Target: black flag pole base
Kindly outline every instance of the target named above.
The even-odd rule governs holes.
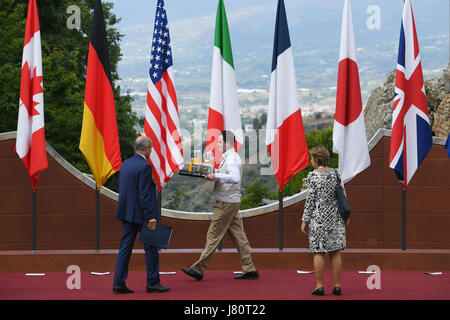
[[[100,219],[99,215],[100,199],[100,190],[97,186],[96,189],[96,199],[95,218],[95,251],[99,252],[99,239]]]
[[[402,187],[402,194],[401,213],[401,249],[402,251],[406,251],[406,188]]]
[[[283,250],[283,209],[283,192],[281,189],[279,192],[279,250]]]
[[[36,190],[33,190],[32,193],[32,251],[33,253],[36,252],[36,230],[37,220],[36,213],[37,203],[37,199]]]

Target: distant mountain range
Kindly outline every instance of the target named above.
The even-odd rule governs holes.
[[[299,88],[330,88],[336,85],[343,0],[285,0]],[[216,6],[218,1],[204,0],[165,0],[166,4],[176,75],[176,85],[179,95],[209,91]],[[277,0],[230,0],[225,2],[231,37],[238,87],[245,89],[268,89],[271,64],[276,7]],[[352,10],[363,99],[364,103],[373,89],[381,86],[389,71],[396,68],[398,41],[403,1],[383,0],[352,0]],[[125,35],[121,43],[123,56],[119,66],[119,75],[123,79],[122,88],[133,93],[146,93],[146,82],[149,60],[149,52],[153,26],[156,1],[140,0],[114,0],[116,15],[122,18],[118,30]],[[429,78],[449,63],[449,0],[412,0],[425,78]],[[368,30],[367,22],[375,18],[375,10],[379,10],[379,29]]]
[[[301,104],[333,104],[335,100],[342,11],[344,0],[285,0]],[[193,119],[206,121],[209,92],[215,19],[217,0],[165,0],[169,24],[176,76],[175,81],[183,128],[191,131]],[[230,32],[237,80],[242,110],[252,107],[252,103],[263,106],[269,85],[276,9],[277,0],[225,0]],[[398,44],[403,0],[351,0],[363,101],[367,101],[372,90],[383,85],[388,73],[396,67]],[[157,0],[113,0],[115,7],[114,11],[122,20],[117,29],[125,36],[121,43],[123,57],[119,65],[122,93],[128,90],[135,97],[134,108],[142,114],[145,104],[150,46]],[[445,67],[449,60],[449,0],[412,0],[425,78],[430,78]],[[212,184],[175,175],[163,191],[163,207],[169,206],[179,189],[184,192],[177,209],[199,211],[211,211],[211,199],[203,196],[211,191]],[[247,165],[244,170],[243,187],[259,178],[272,192],[276,190],[277,184],[274,176],[259,176],[259,166]],[[368,30],[367,21],[374,13],[368,9],[370,5],[380,12],[380,29]]]

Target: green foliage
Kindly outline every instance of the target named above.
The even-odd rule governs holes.
[[[166,206],[168,209],[177,210],[179,209],[181,200],[187,196],[187,195],[179,186],[176,191],[172,193],[171,197]]]
[[[269,196],[269,189],[267,185],[262,184],[260,180],[256,179],[255,181],[248,185],[244,187],[246,194],[245,196],[241,198],[241,204],[240,209],[242,210],[251,208],[256,207],[260,205],[262,199]]]
[[[322,146],[326,147],[330,154],[330,158],[329,160],[328,167],[336,168],[338,165],[338,155],[332,152],[332,148],[333,144],[332,139],[333,131],[332,126],[328,128],[323,130],[314,130],[306,134],[307,145],[309,150],[317,146]],[[293,195],[301,191],[303,184],[303,180],[313,169],[310,163],[309,166],[295,175],[289,181],[285,186],[283,190],[283,195],[284,197]],[[276,192],[269,198],[274,199],[278,199],[278,192]]]
[[[279,196],[279,190],[269,191],[269,189],[265,184],[264,186],[258,178],[257,180],[246,186],[244,186],[245,194],[241,200],[241,209],[246,209],[260,206],[263,198],[278,200]],[[338,165],[338,155],[332,152],[332,144],[333,146],[332,137],[333,131],[332,126],[323,130],[314,130],[306,134],[306,137],[308,148],[311,149],[317,146],[323,146],[327,148],[330,153],[330,158],[328,166],[336,169]],[[283,190],[283,196],[285,197],[293,195],[301,191],[303,184],[303,179],[307,177],[308,173],[313,170],[312,166],[310,165],[293,176],[285,186]]]
[[[85,81],[89,46],[89,36],[91,32],[94,0],[65,0],[59,1],[41,0],[37,1],[41,33],[43,68],[43,78],[46,140],[66,159],[77,168],[85,173],[90,171],[78,147],[80,139],[84,102]],[[17,120],[19,100],[21,67],[24,36],[28,6],[28,0],[1,0],[0,7],[0,75],[2,80],[0,84],[1,107],[0,120],[0,132],[13,131],[17,130]],[[119,79],[117,66],[121,56],[119,43],[122,36],[114,27],[120,20],[111,12],[113,4],[105,2],[103,6],[109,49],[110,64],[122,160],[134,154],[133,143],[137,135],[135,127],[138,123],[138,118],[131,108],[132,98],[128,95],[120,96],[120,88],[115,84]],[[68,29],[66,22],[70,15],[66,11],[70,5],[77,5],[81,12],[81,22],[80,29]],[[106,186],[117,191],[117,174],[107,182]]]
[[[259,130],[263,127],[262,126],[260,119],[257,117],[255,117],[253,121],[253,129],[255,130]]]
[[[24,14],[27,4],[12,0],[2,0],[0,3],[0,28],[3,32],[0,32],[0,75],[1,79],[0,84],[1,109],[0,116],[0,132],[16,130],[17,124],[19,97],[19,93],[21,70],[21,60],[23,47],[25,26]]]
[[[267,113],[262,113],[259,118],[257,117],[254,118],[253,123],[253,129],[255,130],[259,130],[263,128],[265,128],[265,126],[267,122]]]

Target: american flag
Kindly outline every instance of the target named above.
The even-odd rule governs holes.
[[[412,8],[410,0],[405,0],[404,4],[400,36],[398,60],[395,87],[395,91],[392,121],[392,129],[390,151],[390,167],[394,169],[398,179],[403,183],[403,188],[406,188],[416,170],[428,153],[432,145],[432,136],[425,92],[417,35],[414,20]]]
[[[159,192],[175,173],[184,167],[183,151],[180,130],[180,126],[176,94],[174,85],[172,51],[170,40],[166,10],[163,0],[158,0],[157,4],[151,52],[147,96],[147,105],[145,117],[144,130],[145,135],[151,139],[153,144],[153,148],[150,157],[150,164],[152,165],[153,175],[158,185]]]

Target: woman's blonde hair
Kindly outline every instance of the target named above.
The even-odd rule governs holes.
[[[323,146],[317,146],[312,149],[309,152],[312,158],[314,158],[318,165],[321,166],[327,166],[329,161],[330,155],[329,151]]]

